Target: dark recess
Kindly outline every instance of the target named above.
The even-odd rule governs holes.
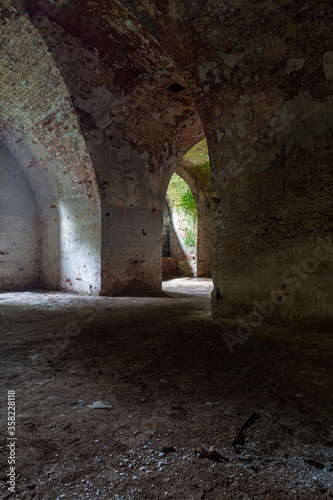
[[[185,90],[185,86],[184,88],[182,85],[175,83],[171,84],[168,88],[168,90],[173,91],[171,92],[177,93],[183,90]]]

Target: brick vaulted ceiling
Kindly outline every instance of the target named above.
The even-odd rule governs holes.
[[[119,149],[125,144],[140,154],[149,151],[149,172],[155,172],[161,167],[161,154],[167,155],[174,145],[184,153],[204,135],[190,90],[171,59],[151,35],[121,3],[102,0],[94,2],[76,0],[47,2],[32,0],[10,2],[16,6],[16,15],[8,9],[8,16],[27,14],[31,22],[43,40],[55,63],[67,88],[73,106],[77,114],[84,137],[104,146]],[[52,99],[52,95],[39,95],[40,100]],[[31,71],[34,71],[33,54],[31,54]]]
[[[284,273],[294,264],[312,255],[317,236],[323,238],[331,231],[332,168],[332,146],[333,16],[331,0],[204,0],[3,0],[0,5],[0,63],[2,72],[0,83],[0,138],[19,162],[31,185],[42,217],[40,226],[44,227],[41,254],[47,257],[57,234],[61,253],[65,250],[71,265],[59,261],[48,274],[49,262],[44,258],[45,283],[63,287],[76,263],[75,253],[81,250],[82,269],[93,269],[81,289],[119,289],[159,288],[160,284],[160,232],[164,198],[169,179],[186,152],[206,136],[211,166],[214,246],[212,270],[216,294],[212,304],[213,314],[231,318],[253,309],[253,291],[264,298],[273,286],[282,286]],[[331,287],[327,268],[320,266],[311,286],[302,286],[288,309],[275,313],[288,321],[303,322],[305,304],[315,325],[326,323]],[[73,221],[72,240],[68,239],[67,221]]]

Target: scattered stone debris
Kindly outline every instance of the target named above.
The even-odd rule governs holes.
[[[161,450],[161,452],[165,454],[166,456],[166,454],[176,452],[176,449],[172,446],[164,446]]]
[[[303,460],[305,461],[305,462],[314,467],[320,469],[324,469],[324,465],[322,463],[311,458],[307,458]]]
[[[244,446],[245,444],[245,436],[244,431],[253,424],[256,420],[260,418],[260,416],[255,413],[253,413],[247,420],[243,425],[239,431],[235,439],[231,444],[237,454],[242,452],[236,447],[240,446]]]
[[[205,292],[198,281],[200,293],[190,295],[189,281],[183,281],[188,293],[172,291],[173,298],[130,298],[104,299],[100,297],[60,294],[48,312],[44,302],[51,294],[44,292],[6,294],[6,301],[1,300],[0,377],[1,394],[13,388],[17,393],[17,453],[16,499],[138,500],[167,498],[173,500],[257,499],[282,500],[290,499],[333,500],[333,455],[331,407],[330,397],[333,380],[331,367],[332,341],[325,332],[312,333],[266,325],[254,332],[245,350],[229,355],[222,336],[223,326],[210,318],[210,291]],[[76,312],[92,310],[96,311],[96,319],[82,328],[81,335],[49,349],[48,331],[65,331],[65,326],[74,320],[80,327],[85,317]],[[8,469],[8,449],[4,441],[0,447],[0,499],[5,498]],[[241,453],[235,453],[231,443],[238,435],[242,426],[255,412],[261,416],[250,428],[251,418],[243,428],[245,446],[234,444]],[[308,413],[297,411],[295,394],[305,394],[301,401]],[[97,399],[113,408],[95,411],[91,407]],[[29,360],[33,345],[40,350],[38,358]],[[207,339],[214,339],[214,352],[205,344]],[[313,466],[312,460],[323,464],[323,468]],[[22,348],[13,349],[13,338]],[[29,315],[17,314],[18,306]],[[40,380],[46,382],[45,386],[34,385]],[[168,380],[168,385],[158,383],[163,378]],[[315,346],[315,356],[309,354]],[[300,376],[300,371],[312,376]]]
[[[82,400],[79,400],[75,402],[74,407],[78,407],[79,408],[85,406],[87,406],[87,403],[86,402]]]
[[[218,462],[227,462],[230,460],[226,457],[221,456],[215,449],[212,448],[212,447],[207,450],[201,447],[202,448],[194,449],[193,450],[200,459],[205,458]]]
[[[101,401],[96,401],[91,404],[93,405],[89,405],[86,407],[90,408],[97,409],[112,409],[112,405],[110,405]]]

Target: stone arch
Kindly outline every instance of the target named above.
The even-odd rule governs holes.
[[[213,240],[211,214],[212,216],[212,204],[211,187],[196,175],[194,170],[190,168],[196,165],[186,158],[186,154],[203,140],[204,135],[202,130],[197,125],[196,130],[201,131],[198,133],[189,133],[189,129],[184,128],[183,132],[183,136],[178,137],[178,140],[182,140],[186,145],[185,152],[179,160],[179,164],[170,166],[168,181],[168,187],[173,173],[177,173],[186,183],[194,196],[197,212],[197,265],[196,274],[198,277],[203,276],[208,276],[211,274],[212,254]],[[165,261],[164,266],[168,265]]]
[[[92,164],[81,133],[78,121],[59,71],[39,34],[25,13],[18,14],[10,1],[7,1],[7,17],[2,19],[0,30],[3,42],[0,54],[1,65],[5,76],[1,84],[1,93],[9,97],[3,103],[0,125],[0,137],[16,159],[29,182],[37,203],[39,215],[41,246],[41,285],[49,288],[88,292],[98,292],[100,288],[100,206],[99,193]]]
[[[332,104],[330,94],[332,78],[332,10],[327,2],[318,14],[316,2],[303,11],[293,2],[276,4],[272,11],[257,9],[257,2],[231,2],[202,5],[197,2],[183,2],[182,8],[164,9],[161,0],[153,0],[148,4],[140,0],[129,1],[135,14],[172,57],[193,93],[209,144],[212,173],[214,208],[213,220],[214,232],[213,280],[215,288],[212,301],[213,316],[233,318],[250,313],[255,306],[253,297],[263,298],[270,295],[272,286],[284,286],[289,299],[277,308],[267,321],[289,323],[295,326],[327,328],[333,320],[330,298],[333,289],[328,277],[333,263],[324,261],[296,290],[288,290],[289,283],[282,283],[287,272],[299,267],[298,263],[313,255],[317,241],[330,241],[332,209],[330,201],[333,191],[331,171],[332,161]],[[254,42],[253,30],[266,25],[258,31]]]
[[[165,201],[165,205],[163,217],[163,242],[162,265],[162,274],[164,279],[173,276],[184,276],[193,277],[197,276],[197,212],[195,209],[195,221],[191,214],[178,205],[178,197],[185,193],[184,189],[185,187],[192,192],[190,187],[186,181],[176,171],[170,181]],[[169,254],[165,254],[165,244],[169,244]],[[176,191],[169,186],[175,182],[177,185]],[[195,228],[195,234],[192,233]],[[181,178],[181,183],[178,182]]]
[[[186,168],[185,164],[181,162],[179,166],[177,167],[176,172],[188,185],[194,197],[197,211],[197,277],[211,276],[212,254],[213,240],[211,214],[212,210],[210,197],[206,193],[204,188],[197,178]]]
[[[199,124],[192,96],[176,66],[167,54],[140,23],[120,1],[107,6],[102,2],[83,2],[78,10],[74,2],[46,4],[40,0],[33,1],[23,0],[17,3],[28,12],[33,25],[40,35],[57,66],[72,101],[93,166],[101,194],[101,292],[116,294],[131,290],[155,289],[161,287],[160,243],[164,196],[163,190],[170,165],[174,168],[185,151],[182,138],[185,123],[192,131]],[[91,19],[100,18],[100,22],[91,29]]]

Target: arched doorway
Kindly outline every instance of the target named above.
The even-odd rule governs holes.
[[[212,232],[212,203],[210,169],[208,149],[206,139],[202,139],[185,154],[170,181],[166,197],[166,202],[164,211],[163,238],[163,278],[174,276],[211,277],[211,272],[213,237]]]
[[[162,255],[163,259],[163,277],[176,276],[186,276],[193,277],[197,275],[197,211],[194,197],[188,185],[179,175],[174,173],[170,181],[166,197],[163,221],[163,251]]]

